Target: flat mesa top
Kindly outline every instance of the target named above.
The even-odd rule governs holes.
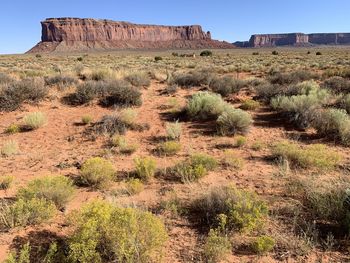
[[[88,22],[98,23],[111,24],[127,25],[132,26],[140,26],[159,27],[202,27],[199,25],[180,25],[176,26],[166,25],[143,24],[139,24],[123,21],[117,21],[106,19],[101,19],[85,18],[65,17],[61,17],[59,18],[47,18],[41,23],[53,23],[78,22],[83,22],[81,23]]]

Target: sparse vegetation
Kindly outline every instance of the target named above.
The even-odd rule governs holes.
[[[219,134],[228,136],[229,135],[234,135],[238,133],[242,134],[246,134],[248,132],[249,128],[252,123],[253,122],[251,117],[250,114],[242,110],[238,109],[231,108],[226,110],[220,114],[216,122],[217,126],[217,129]]]
[[[222,261],[231,251],[232,247],[230,242],[227,236],[220,234],[218,230],[214,230],[212,228],[209,232],[206,242],[204,246],[204,255],[208,263],[213,263]]]
[[[17,154],[19,150],[18,144],[17,142],[13,140],[9,140],[4,143],[1,148],[1,155],[4,155],[2,156],[7,157]]]
[[[166,125],[166,129],[167,137],[172,140],[179,140],[181,136],[182,132],[182,128],[181,124],[177,121],[173,123],[167,123]]]
[[[0,176],[0,190],[5,190],[9,189],[14,179],[14,177],[9,175],[4,175]]]
[[[275,243],[275,241],[272,237],[263,235],[257,238],[256,239],[252,244],[252,249],[258,254],[264,254],[271,251],[274,247]]]
[[[161,143],[158,148],[158,152],[159,150],[160,154],[165,154],[163,155],[169,156],[176,155],[181,149],[181,143],[180,143],[176,141],[168,141]]]
[[[93,118],[89,115],[86,115],[82,116],[81,120],[84,125],[90,124],[92,122]]]
[[[143,191],[144,187],[144,186],[140,179],[134,178],[130,179],[126,182],[126,190],[129,195],[134,195],[139,193]]]

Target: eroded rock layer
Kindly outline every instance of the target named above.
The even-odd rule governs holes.
[[[85,51],[93,49],[97,50],[120,49],[147,49],[180,48],[233,48],[234,46],[230,43],[212,40],[210,32],[204,32],[200,25],[182,26],[167,26],[134,24],[126,22],[119,22],[108,20],[82,19],[75,18],[50,18],[41,22],[42,28],[42,34],[41,41],[28,52],[79,51]]]
[[[237,46],[242,47],[263,47],[286,46],[297,46],[320,45],[350,45],[350,33],[318,33],[314,34],[294,33],[289,33],[285,34],[262,34],[252,35],[249,41],[241,42],[233,43]]]

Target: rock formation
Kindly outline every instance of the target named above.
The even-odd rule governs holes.
[[[149,49],[194,48],[233,48],[234,46],[229,43],[212,40],[210,32],[203,32],[202,28],[198,25],[186,26],[169,26],[147,25],[142,25],[125,22],[119,22],[108,20],[82,19],[76,18],[49,18],[42,22],[42,34],[41,41],[28,52],[79,51],[98,50],[121,49],[136,49],[134,48]]]
[[[293,33],[288,33],[286,34],[264,34],[252,35],[249,41],[237,42],[233,43],[237,46],[242,47],[263,47],[286,46],[299,46],[322,45],[350,45],[350,33],[319,33],[315,34]]]

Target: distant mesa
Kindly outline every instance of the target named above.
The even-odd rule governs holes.
[[[315,33],[311,34],[297,33],[287,33],[285,34],[260,34],[252,35],[249,41],[243,41],[235,42],[234,45],[238,47],[265,47],[288,46],[302,46],[325,45],[350,45],[350,33]]]
[[[52,52],[56,52],[102,50],[127,49],[189,49],[212,48],[234,48],[233,44],[223,41],[212,40],[210,32],[204,32],[200,25],[180,26],[144,25],[106,20],[71,18],[49,18],[41,22],[42,30],[41,41],[27,53]]]

